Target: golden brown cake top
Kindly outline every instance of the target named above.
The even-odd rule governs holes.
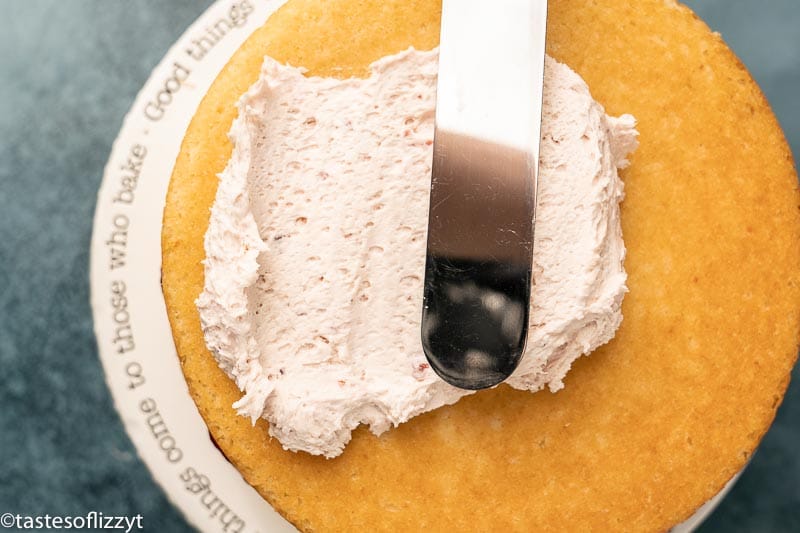
[[[800,329],[800,220],[796,175],[790,153],[775,119],[755,83],[725,44],[687,9],[667,0],[551,1],[548,52],[579,72],[611,115],[630,111],[638,118],[641,145],[624,177],[627,195],[622,212],[630,290],[623,306],[624,323],[612,343],[575,364],[563,392],[530,394],[499,387],[418,418],[378,438],[359,430],[344,455],[332,461],[283,451],[262,422],[253,427],[230,407],[240,394],[206,350],[194,302],[203,285],[203,237],[218,178],[232,150],[225,136],[235,115],[235,101],[257,78],[264,54],[324,76],[364,75],[371,61],[410,46],[428,50],[437,44],[440,6],[437,1],[293,0],[278,11],[234,56],[208,92],[188,131],[170,183],[163,233],[163,285],[173,332],[189,388],[219,446],[253,486],[293,523],[306,530],[414,529],[451,530],[663,530],[687,517],[743,466],[775,416],[795,360]]]

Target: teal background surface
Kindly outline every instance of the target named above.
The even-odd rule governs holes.
[[[189,527],[166,499],[136,455],[111,402],[97,356],[89,305],[88,252],[96,194],[111,144],[135,95],[170,45],[211,2],[202,1],[0,0],[0,195],[0,513],[79,515],[95,509],[109,515],[143,515],[146,531],[189,531]],[[787,133],[795,154],[800,153],[800,19],[799,0],[694,0],[687,2],[732,46],[760,83]],[[740,482],[701,531],[708,532],[800,532],[800,374],[798,370],[776,421]]]

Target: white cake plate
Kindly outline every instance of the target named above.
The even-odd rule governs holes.
[[[188,391],[177,358],[161,290],[161,221],[169,178],[185,132],[204,94],[233,53],[285,0],[218,0],[192,24],[156,67],[135,100],[114,143],[98,195],[91,248],[91,301],[99,353],[116,408],[141,458],[168,497],[194,527],[203,532],[296,532],[241,476],[214,445]],[[690,520],[672,529],[677,533],[692,532],[728,492],[735,478],[721,493],[698,510]]]

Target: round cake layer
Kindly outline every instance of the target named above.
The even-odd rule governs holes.
[[[203,288],[203,239],[218,180],[232,149],[225,136],[236,114],[236,101],[257,78],[264,54],[307,69],[312,75],[364,76],[371,61],[407,48],[430,49],[437,45],[440,5],[438,1],[294,0],[282,8],[234,55],[203,101],[187,133],[172,179],[164,217],[162,282],[177,347],[191,393],[218,444],[247,480],[287,518],[304,530],[417,529],[508,530],[663,530],[687,517],[744,465],[774,417],[796,358],[800,321],[800,219],[796,176],[791,155],[777,123],[758,88],[726,45],[686,8],[665,0],[551,1],[548,52],[580,73],[609,114],[633,113],[639,121],[640,147],[623,175],[627,196],[622,208],[630,291],[623,305],[624,322],[612,343],[576,363],[559,394],[519,392],[503,386],[414,419],[378,438],[360,429],[343,455],[334,460],[283,451],[262,420],[254,428],[231,407],[241,394],[206,350],[194,301]]]

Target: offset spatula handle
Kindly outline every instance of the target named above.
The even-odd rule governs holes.
[[[422,325],[422,345],[432,368],[446,381],[461,388],[476,389],[494,386],[508,377],[518,365],[525,346],[530,304],[532,258],[541,124],[547,0],[443,0],[443,4],[432,175]]]

